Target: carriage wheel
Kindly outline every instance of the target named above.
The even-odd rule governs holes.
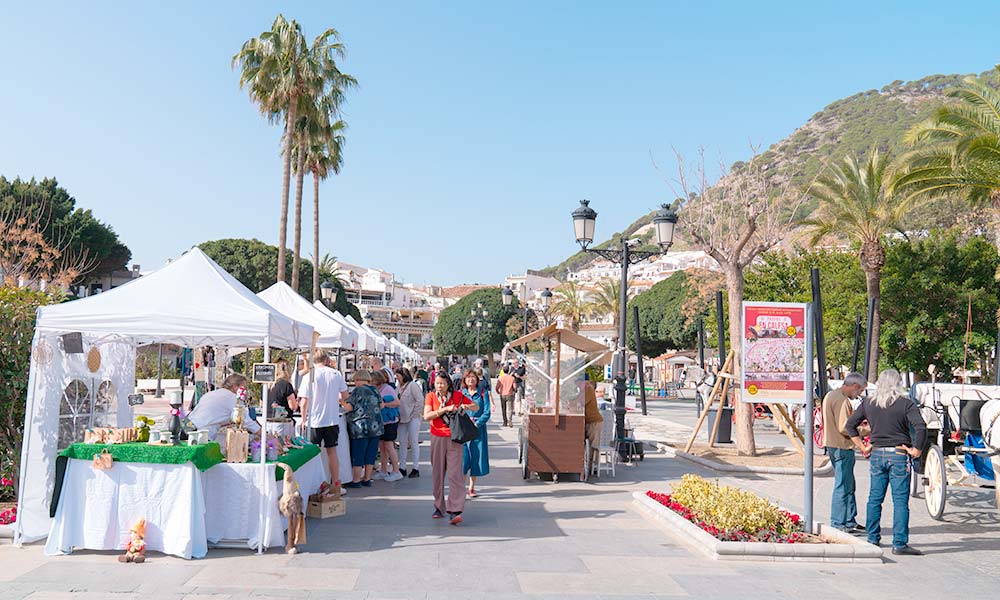
[[[519,427],[518,432],[518,463],[523,465],[524,459],[524,438],[523,429]]]
[[[591,468],[590,462],[591,452],[591,447],[589,439],[585,439],[585,451],[583,464],[584,468],[581,478],[582,481],[587,481],[589,477]]]
[[[920,490],[920,481],[923,475],[914,471],[911,478],[911,483],[910,496],[913,498],[918,498]]]
[[[522,461],[522,476],[524,480],[530,479],[531,472],[529,469],[528,462],[526,454],[526,447],[527,443],[525,439],[523,442],[522,440],[520,451],[523,458]]]
[[[946,467],[940,446],[934,445],[929,448],[926,458],[924,473],[926,480],[924,488],[925,503],[929,514],[934,520],[941,520],[945,508],[947,489],[947,480]]]

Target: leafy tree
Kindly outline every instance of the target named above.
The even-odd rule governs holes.
[[[346,128],[346,124],[342,121],[338,121],[332,124],[321,125],[312,130],[309,135],[309,147],[305,165],[313,175],[314,198],[313,213],[313,260],[319,260],[319,184],[322,179],[326,179],[330,174],[339,174],[343,163],[343,150],[345,143],[345,139],[342,133]],[[327,253],[319,263],[319,269],[314,271],[313,280],[313,300],[319,299],[320,289],[319,276],[329,255]],[[332,271],[332,264],[327,263],[327,270]]]
[[[993,372],[990,357],[997,331],[996,316],[998,307],[997,286],[993,276],[1000,264],[996,248],[981,238],[973,237],[964,242],[954,233],[933,233],[925,239],[914,243],[894,243],[889,245],[883,285],[885,326],[881,339],[885,358],[884,365],[912,371],[927,378],[927,365],[934,363],[946,374],[963,365],[966,325],[970,299],[972,306],[972,328],[969,347],[969,368],[978,363],[985,376]]]
[[[578,331],[582,321],[589,309],[582,293],[575,281],[569,281],[553,290],[551,313],[554,317],[563,317],[565,325],[574,332]]]
[[[524,335],[524,309],[513,304],[514,314],[506,323],[506,331],[508,340],[516,340]],[[527,330],[529,333],[535,331],[541,327],[541,322],[538,314],[534,310],[528,309],[528,326]],[[528,344],[528,352],[539,352],[543,350],[543,346],[541,342],[536,341]]]
[[[272,285],[277,281],[274,275],[277,271],[278,249],[255,239],[246,239],[231,238],[201,243],[198,247],[234,277],[256,294]],[[360,322],[362,318],[359,309],[348,301],[342,283],[335,279],[329,279],[335,287],[336,298],[333,308],[342,315],[350,315]],[[300,287],[297,291],[304,297],[308,298],[311,292],[306,283],[312,280],[312,262],[302,261],[300,265]],[[286,270],[291,268],[291,257],[286,255]]]
[[[504,307],[500,288],[484,288],[470,293],[455,304],[441,311],[433,331],[434,344],[438,354],[472,355],[476,350],[476,329],[465,327],[473,310],[478,310],[477,305],[482,303],[482,309],[488,313],[487,317],[482,319],[483,325],[480,336],[480,351],[485,355],[501,351],[508,340],[507,323],[517,312],[517,306]]]
[[[639,326],[642,339],[643,355],[655,357],[672,348],[691,348],[696,344],[697,326],[697,315],[686,315],[683,307],[691,291],[688,284],[688,276],[684,271],[680,271],[654,285],[647,291],[637,295],[629,304],[627,312],[626,333],[626,343],[631,350],[635,351],[635,326],[633,306],[639,307]]]
[[[15,497],[17,490],[21,443],[23,433],[32,341],[34,333],[36,308],[52,303],[53,299],[49,294],[4,285],[0,289],[0,377],[4,383],[0,388],[0,476],[12,479],[15,483]],[[12,498],[0,498],[0,500],[12,500]],[[0,493],[5,489],[0,486]]]
[[[604,317],[612,316],[614,334],[613,339],[616,347],[619,333],[621,300],[620,296],[621,286],[620,280],[616,278],[607,278],[599,282],[597,289],[591,293],[590,299],[586,305],[587,313],[592,316]],[[626,291],[627,299],[633,297],[631,280]]]
[[[329,87],[319,86],[326,94],[335,94],[349,86],[354,79],[341,73],[336,63],[336,58],[343,58],[345,51],[343,45],[339,43],[339,33],[334,29],[328,29],[315,39],[310,47],[306,42],[299,24],[294,20],[288,21],[279,13],[269,30],[259,36],[246,41],[232,60],[232,65],[240,67],[240,88],[247,88],[252,101],[259,105],[261,112],[271,120],[282,122],[284,132],[295,130],[303,98],[316,93],[317,82],[332,83]],[[276,263],[278,281],[284,281],[287,264],[285,260],[287,231],[288,206],[293,136],[285,134],[283,154],[284,158],[278,252]]]
[[[40,181],[15,179],[10,181],[0,175],[0,211],[7,215],[16,209],[30,221],[38,221],[43,225],[42,232],[46,245],[59,248],[65,255],[79,257],[86,256],[89,269],[79,273],[77,278],[89,275],[102,275],[125,268],[131,257],[131,251],[121,242],[112,228],[96,219],[90,210],[76,207],[76,199],[69,195],[68,191],[60,186],[55,178],[47,178]]]
[[[943,105],[930,117],[911,128],[905,139],[918,147],[902,157],[901,161],[905,166],[893,184],[901,194],[937,198],[952,195],[964,196],[973,206],[988,206],[996,210],[1000,209],[1000,93],[995,88],[995,82],[968,76],[961,86],[948,91],[946,95],[957,102]],[[1000,244],[1000,230],[996,241]]]
[[[869,154],[864,163],[860,163],[853,157],[848,156],[840,163],[831,167],[830,171],[821,175],[809,190],[810,195],[820,201],[818,214],[802,222],[813,230],[813,244],[824,237],[835,235],[843,236],[859,245],[859,258],[861,267],[865,274],[867,299],[874,304],[873,320],[870,326],[873,340],[880,340],[880,317],[881,273],[886,261],[884,238],[890,231],[899,229],[905,216],[916,203],[915,197],[892,193],[888,172],[889,160],[876,147]],[[878,374],[879,346],[873,343],[867,367],[870,381],[874,381]]]

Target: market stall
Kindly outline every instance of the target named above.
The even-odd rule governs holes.
[[[585,478],[586,465],[584,412],[585,398],[585,371],[587,367],[608,364],[612,352],[606,346],[553,324],[510,342],[503,349],[502,361],[506,361],[509,353],[517,354],[528,367],[525,397],[525,413],[520,432],[523,474],[526,479],[533,473],[556,476],[560,473],[573,473]]]
[[[178,514],[165,504],[170,495],[158,482],[156,472],[174,471],[186,480],[178,493],[190,495],[194,514],[188,517],[193,532],[198,526],[199,469],[192,462],[174,463],[116,461],[108,473],[94,474],[71,466],[79,458],[65,457],[70,463],[62,476],[61,501],[53,502],[59,454],[83,440],[85,431],[96,426],[127,428],[134,423],[129,397],[135,385],[134,366],[137,346],[158,343],[195,347],[208,345],[228,347],[264,347],[266,362],[271,347],[309,348],[312,338],[312,327],[284,316],[237,281],[197,247],[160,270],[102,294],[39,309],[33,342],[21,459],[18,516],[14,532],[16,543],[35,541],[65,531],[68,537],[79,519],[88,533],[84,541],[105,548],[122,547],[120,525],[126,522],[120,506],[144,507],[152,538],[157,528],[169,528]],[[267,480],[269,469],[262,452],[255,487],[266,492],[248,517],[258,516],[258,531],[264,530],[267,507],[263,504],[273,480]],[[178,552],[195,554],[197,535]],[[62,508],[66,513],[57,531],[52,517]],[[104,505],[90,504],[91,490],[109,492],[92,496],[95,501],[104,498]],[[139,485],[139,472],[149,475],[145,485]],[[265,538],[259,535],[258,551],[263,549]],[[164,547],[174,548],[173,541],[164,540]]]

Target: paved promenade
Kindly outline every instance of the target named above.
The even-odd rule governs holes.
[[[462,598],[668,598],[762,598],[856,599],[952,596],[993,598],[1000,578],[1000,517],[992,504],[992,492],[964,491],[951,495],[945,523],[930,521],[921,502],[912,502],[912,544],[929,553],[923,557],[889,557],[884,565],[742,563],[728,564],[707,560],[647,522],[630,508],[632,491],[665,490],[685,472],[716,476],[690,463],[651,452],[636,466],[620,466],[616,478],[602,477],[598,483],[523,481],[515,457],[516,430],[491,427],[492,474],[480,482],[481,497],[468,503],[465,522],[457,528],[431,519],[429,464],[421,468],[425,477],[392,483],[378,482],[371,489],[351,491],[347,517],[309,522],[309,541],[300,555],[288,556],[275,549],[260,557],[247,550],[211,550],[207,559],[190,562],[156,554],[144,565],[119,565],[113,553],[79,551],[70,556],[46,558],[38,544],[20,549],[0,545],[0,600],[73,598],[118,599],[279,597],[284,598]],[[719,477],[720,480],[757,490],[793,509],[801,509],[801,479],[790,476]],[[827,518],[831,478],[817,479],[817,516]],[[867,463],[859,460],[859,504],[863,506],[867,493]],[[662,419],[669,415],[661,404],[653,411]],[[426,440],[422,449],[425,462],[428,456]]]

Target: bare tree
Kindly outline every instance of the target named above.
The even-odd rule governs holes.
[[[768,171],[768,165],[758,156],[756,148],[752,148],[752,158],[732,171],[720,163],[721,178],[713,185],[709,182],[703,150],[698,152],[698,162],[690,171],[682,155],[675,150],[679,175],[676,181],[684,197],[679,221],[682,229],[696,246],[715,260],[723,273],[727,290],[730,346],[739,355],[741,335],[741,309],[744,292],[744,271],[756,257],[780,243],[792,227],[799,209],[806,196],[802,193],[789,193],[784,187],[783,179]],[[753,432],[753,411],[749,404],[736,402],[736,445],[739,455],[756,455],[756,447]]]
[[[0,273],[3,285],[15,287],[36,287],[42,282],[68,287],[75,281],[95,268],[98,261],[90,256],[88,250],[72,251],[70,242],[74,232],[50,227],[50,209],[44,201],[32,203],[4,202],[0,211]]]

